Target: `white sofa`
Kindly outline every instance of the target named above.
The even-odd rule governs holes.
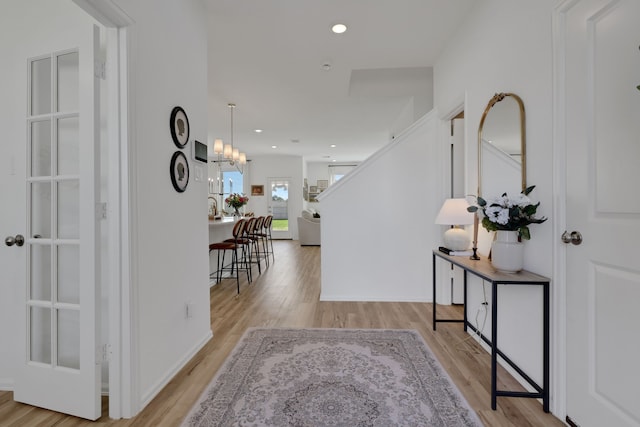
[[[299,241],[301,246],[320,246],[321,242],[321,228],[320,217],[314,217],[315,211],[308,209],[302,210],[301,216],[297,218],[298,227]]]

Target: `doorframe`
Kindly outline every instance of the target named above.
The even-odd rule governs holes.
[[[564,0],[554,8],[552,15],[552,137],[552,194],[554,195],[552,236],[560,236],[566,228],[567,218],[566,202],[567,192],[567,184],[565,168],[567,158],[566,151],[567,146],[565,134],[566,130],[565,68],[566,46],[565,32],[566,28],[566,14],[580,0]],[[566,339],[567,335],[566,324],[566,246],[558,239],[553,239],[552,254],[553,263],[552,267],[551,308],[551,397],[550,408],[552,413],[562,419],[567,415],[567,380]]]
[[[462,146],[464,151],[463,154],[463,165],[462,170],[458,171],[454,170],[455,161],[452,155],[453,136],[451,134],[452,120],[460,114],[464,112],[467,106],[466,93],[445,113],[439,115],[438,122],[438,146],[440,158],[445,159],[440,170],[442,187],[441,190],[441,201],[453,197],[455,174],[456,172],[460,174],[459,179],[462,179],[462,186],[464,194],[468,194],[469,172],[468,162],[469,152],[468,146],[469,144],[468,133],[468,121],[465,119],[463,126]],[[453,281],[455,278],[455,270],[454,266],[439,262],[433,268],[437,268],[437,275],[440,279],[438,285],[438,301],[432,302],[446,305],[450,305],[454,302],[452,297]]]
[[[134,96],[132,85],[134,64],[131,60],[132,33],[128,29],[135,21],[111,0],[72,0],[76,4],[106,28],[107,47],[106,60],[107,97],[108,101],[107,112],[108,157],[107,164],[108,197],[107,212],[108,229],[107,234],[107,263],[110,274],[107,282],[109,299],[108,326],[108,347],[106,352],[109,356],[109,417],[115,419],[132,417],[140,411],[137,339],[138,324],[135,317],[137,298],[132,287],[136,273],[135,251],[136,241],[130,237],[130,230],[135,228],[135,175],[131,169],[135,155],[133,125],[134,121],[132,103]]]
[[[280,236],[275,238],[285,239],[283,240],[289,240],[293,238],[292,228],[293,220],[292,222],[291,203],[291,184],[294,178],[290,177],[275,177],[271,176],[266,178],[268,190],[264,193],[268,195],[267,206],[273,208],[272,202],[271,184],[275,181],[286,181],[288,184],[288,194],[289,198],[287,200],[287,210],[288,226],[287,235],[284,237]],[[276,235],[285,232],[275,232]],[[273,215],[273,212],[269,213]]]

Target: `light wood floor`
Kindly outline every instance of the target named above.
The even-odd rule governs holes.
[[[432,304],[422,303],[320,302],[320,247],[300,247],[296,241],[275,241],[276,261],[258,277],[256,273],[252,284],[241,283],[241,294],[237,297],[235,281],[226,280],[211,289],[211,326],[215,336],[140,414],[133,419],[113,421],[108,418],[107,401],[105,397],[102,417],[94,423],[13,402],[11,392],[0,392],[0,426],[160,426],[178,426],[247,328],[252,326],[287,327],[376,328],[413,329],[418,330],[486,426],[564,426],[559,420],[543,412],[541,404],[536,399],[498,398],[498,408],[493,412],[490,407],[490,356],[463,332],[460,324],[439,324],[436,333],[432,329]],[[499,371],[499,388],[518,388],[517,384],[505,371]],[[438,306],[439,316],[461,317],[461,307]],[[430,286],[430,278],[425,278],[425,286]]]

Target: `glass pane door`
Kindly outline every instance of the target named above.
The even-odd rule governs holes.
[[[77,370],[80,369],[79,274],[79,148],[78,77],[79,59],[77,51],[68,51],[32,60],[30,68],[30,105],[28,118],[29,170],[27,185],[29,207],[27,271],[28,275],[27,299],[28,323],[28,360],[32,363]]]
[[[15,50],[8,53],[7,65],[24,71],[13,84],[23,88],[27,105],[22,112],[25,121],[7,123],[5,127],[13,138],[6,141],[23,160],[13,193],[22,202],[13,204],[25,242],[20,255],[21,265],[11,266],[9,273],[16,276],[23,288],[21,300],[15,316],[16,342],[14,347],[17,358],[13,395],[14,401],[94,420],[102,415],[100,388],[102,363],[100,359],[100,260],[101,256],[100,225],[96,214],[100,192],[100,85],[95,72],[97,55],[100,51],[100,30],[89,17],[83,18],[73,16],[74,25],[68,26],[68,19],[39,19],[38,34],[46,36],[46,41],[34,36],[27,26],[15,35]]]
[[[273,215],[272,230],[272,237],[278,239],[291,239],[289,220],[289,186],[290,180],[285,178],[271,178],[268,180],[269,184],[269,192],[270,196],[268,200],[269,206],[269,212]]]

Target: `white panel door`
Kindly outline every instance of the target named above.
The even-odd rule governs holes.
[[[565,248],[567,274],[567,415],[581,427],[598,426],[640,426],[640,340],[638,330],[640,323],[640,264],[638,260],[638,243],[640,239],[640,198],[637,190],[640,179],[640,91],[636,88],[640,83],[640,24],[640,2],[636,0],[579,0],[565,3],[560,36],[564,38],[565,68],[560,96],[565,101],[566,171],[567,186],[566,190],[567,228],[582,233],[583,241],[580,245],[568,244]]]
[[[287,178],[268,178],[268,186],[267,190],[268,204],[268,212],[273,215],[272,232],[272,238],[277,239],[291,239],[291,216],[289,210],[289,196],[290,180]]]
[[[21,85],[26,101],[21,120],[7,124],[9,134],[16,137],[2,142],[11,145],[13,168],[9,173],[16,186],[12,188],[3,187],[2,200],[10,200],[11,218],[10,229],[3,228],[9,236],[24,235],[24,245],[14,244],[4,250],[11,253],[12,263],[4,262],[2,266],[12,280],[11,286],[18,288],[16,328],[17,334],[14,400],[21,402],[94,420],[100,417],[100,366],[97,354],[99,308],[97,202],[97,187],[100,175],[97,145],[98,87],[94,73],[95,54],[98,49],[99,31],[88,18],[86,25],[76,28],[50,21],[38,27],[38,36],[23,37],[16,33],[17,48],[8,60],[25,76],[12,84]]]

